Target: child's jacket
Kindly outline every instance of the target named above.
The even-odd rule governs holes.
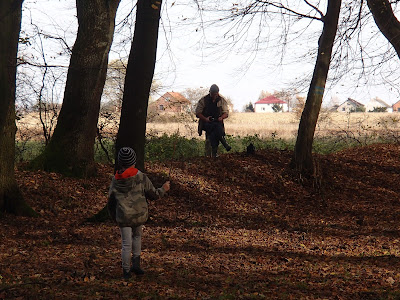
[[[113,178],[109,190],[109,211],[112,217],[113,217],[120,227],[134,227],[144,224],[148,218],[148,205],[146,199],[155,200],[161,197],[165,194],[164,188],[155,188],[147,175],[134,168],[129,168],[121,174],[117,173]]]

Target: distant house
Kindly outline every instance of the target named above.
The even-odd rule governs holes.
[[[161,112],[189,112],[190,110],[190,105],[191,105],[190,101],[181,94],[177,92],[167,92],[158,99],[155,101],[149,104],[149,110],[151,110]]]
[[[361,103],[353,99],[349,98],[348,99],[338,106],[336,109],[339,112],[350,112],[365,111],[365,106]]]
[[[394,104],[392,106],[392,111],[395,112],[400,112],[400,100],[398,101]]]
[[[256,102],[255,103],[254,108],[255,106],[255,113],[272,112],[276,112],[278,111],[283,112],[287,112],[288,110],[288,103],[272,95],[270,95]]]
[[[339,105],[337,104],[336,104],[331,107],[329,107],[328,111],[331,112],[337,112],[338,110]]]
[[[372,99],[366,104],[366,110],[367,112],[386,111],[390,112],[392,111],[392,107],[388,104],[382,100],[377,97],[376,97]]]

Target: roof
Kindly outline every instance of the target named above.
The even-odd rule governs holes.
[[[190,101],[181,94],[177,92],[168,92],[166,93],[158,99],[157,100],[163,99],[168,101],[183,104],[190,104]]]
[[[381,99],[380,100],[377,96],[376,98],[370,100],[370,102],[374,102],[375,101],[382,105],[384,107],[392,107],[386,103],[386,102]]]
[[[358,107],[364,107],[364,104],[361,103],[353,99],[349,98],[340,105],[339,106],[343,105],[344,103],[349,102],[353,104]]]
[[[270,95],[254,103],[257,104],[286,104],[288,103],[272,95]]]

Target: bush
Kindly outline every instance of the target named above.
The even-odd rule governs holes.
[[[151,137],[146,140],[145,153],[145,160],[150,161],[158,160],[157,161],[179,160],[191,157],[199,156],[204,153],[204,141],[196,139],[188,139],[177,134],[169,136],[164,134],[159,137]]]
[[[96,139],[95,144],[94,157],[95,161],[101,163],[105,164],[108,163],[112,163],[114,162],[115,154],[115,143],[114,139],[110,138],[103,138],[101,141],[101,145],[98,139]]]
[[[18,162],[30,161],[36,157],[43,152],[44,148],[44,142],[37,141],[33,140],[28,140],[30,141],[16,141],[15,146],[15,161]]]

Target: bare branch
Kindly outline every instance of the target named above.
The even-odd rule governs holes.
[[[320,14],[322,20],[324,18],[324,14],[315,6],[310,3],[306,0],[304,0],[304,2],[315,10]]]

